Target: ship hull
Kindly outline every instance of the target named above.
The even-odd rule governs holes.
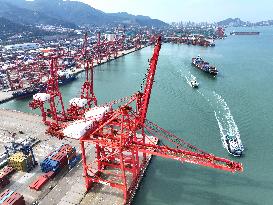
[[[258,35],[261,33],[259,32],[231,32],[230,35]]]
[[[40,85],[40,87],[36,87],[30,88],[20,91],[15,92],[12,94],[15,99],[22,99],[26,98],[31,97],[35,94],[39,92],[44,92],[46,90],[46,86],[44,85]]]
[[[201,64],[196,63],[193,58],[192,65],[200,70],[209,74],[215,77],[216,75],[217,77],[218,71],[213,71],[209,70],[212,68],[204,69],[204,66]]]
[[[31,97],[35,94],[39,92],[34,92],[32,93],[26,93],[15,95],[13,95],[14,99],[20,100],[23,99]]]
[[[60,79],[59,80],[59,85],[65,85],[77,79],[76,75],[74,75],[68,78]]]

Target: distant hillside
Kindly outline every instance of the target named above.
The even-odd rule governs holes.
[[[21,32],[25,31],[28,27],[23,25],[12,22],[9,20],[2,17],[0,17],[0,29],[1,31],[5,30],[5,32]],[[2,32],[0,33],[1,35],[2,33]]]
[[[130,24],[134,24],[142,26],[152,26],[159,27],[166,26],[169,24],[166,24],[166,23],[156,19],[151,19],[151,18],[147,16],[137,15],[137,16],[129,14],[126,12],[120,12],[118,13],[108,13],[108,15],[115,19],[116,22],[120,22]]]
[[[160,27],[168,25],[164,22],[159,20],[144,16],[136,16],[125,13],[109,14],[96,9],[86,4],[80,2],[74,1],[52,0],[36,0],[32,1],[20,0],[0,0],[1,5],[3,4],[5,8],[0,8],[0,16],[4,17],[13,21],[22,23],[27,24],[41,24],[39,23],[55,25],[58,24],[73,27],[73,25],[97,25],[118,24],[122,23],[138,25],[145,26],[151,26]]]
[[[273,25],[273,20],[269,20],[256,22],[255,23],[247,21],[246,22],[241,20],[240,18],[230,18],[226,19],[217,23],[217,25],[226,27],[227,26],[239,27],[240,26],[269,26]]]
[[[273,20],[268,20],[266,21],[260,21],[255,23],[255,26],[272,26],[273,24]]]
[[[229,18],[224,20],[223,20],[217,23],[219,26],[242,26],[247,24],[248,23],[243,21],[239,18]]]
[[[65,21],[61,19],[55,18],[38,11],[34,11],[20,7],[20,5],[17,6],[13,4],[19,0],[17,0],[8,1],[13,3],[8,3],[7,0],[0,0],[0,5],[1,3],[0,10],[0,16],[9,20],[16,23],[28,25],[39,24],[40,24],[61,25],[66,27],[75,28],[76,26],[75,24],[68,22]]]
[[[0,39],[3,40],[7,40],[7,38],[14,36],[20,36],[25,38],[26,36],[30,38],[33,37],[43,35],[48,35],[48,32],[44,31],[32,26],[23,25],[21,24],[15,23],[5,18],[1,17],[0,18],[0,31],[1,29],[0,35]]]

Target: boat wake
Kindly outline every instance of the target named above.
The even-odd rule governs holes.
[[[184,76],[186,80],[187,84],[190,84],[188,85],[192,86],[190,82],[192,78],[193,79],[196,79],[196,77],[189,72],[188,75],[186,75]]]
[[[230,136],[234,136],[237,140],[239,148],[243,151],[244,150],[240,137],[240,132],[238,127],[231,113],[230,109],[227,104],[223,97],[215,92],[214,90],[212,94],[209,92],[205,92],[207,91],[201,92],[200,90],[196,91],[205,99],[207,100],[210,105],[213,109],[216,121],[217,121],[220,133],[222,143],[224,148],[227,149],[227,145],[225,141],[227,135]]]
[[[243,146],[240,138],[240,134],[239,130],[231,113],[230,109],[225,101],[222,96],[221,96],[215,92],[213,92],[213,94],[215,98],[217,103],[216,104],[216,110],[214,110],[215,117],[217,121],[220,132],[222,142],[225,138],[227,134],[228,135],[235,136],[237,139],[237,141],[241,149],[243,149]]]

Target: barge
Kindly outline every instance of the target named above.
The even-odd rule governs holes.
[[[230,32],[230,35],[258,35],[261,33],[259,32],[236,32],[232,31],[234,32]]]

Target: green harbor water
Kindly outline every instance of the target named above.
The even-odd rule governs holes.
[[[154,86],[152,93],[148,116],[149,119],[192,144],[206,151],[222,157],[242,162],[244,166],[244,172],[235,174],[158,157],[154,157],[149,167],[134,201],[135,205],[253,205],[273,205],[273,111],[272,107],[273,99],[273,27],[261,27],[253,29],[238,28],[234,31],[251,30],[260,31],[261,35],[253,36],[229,36],[224,40],[216,40],[216,47],[207,48],[184,45],[162,44]],[[95,68],[95,92],[99,103],[105,102],[127,96],[138,90],[148,67],[147,59],[151,57],[153,48],[148,47],[141,50]],[[231,157],[221,145],[219,126],[217,119],[223,128],[239,132],[243,143],[245,147],[244,156],[240,158]],[[191,66],[191,57],[199,55],[218,68],[219,74],[215,79]],[[66,105],[69,99],[79,95],[81,86],[84,80],[84,75],[80,74],[78,80],[61,88]],[[26,112],[31,112],[27,105],[29,99],[11,101],[0,106],[2,108],[14,109]],[[195,76],[200,84],[199,90],[191,88],[185,79],[191,75]]]

